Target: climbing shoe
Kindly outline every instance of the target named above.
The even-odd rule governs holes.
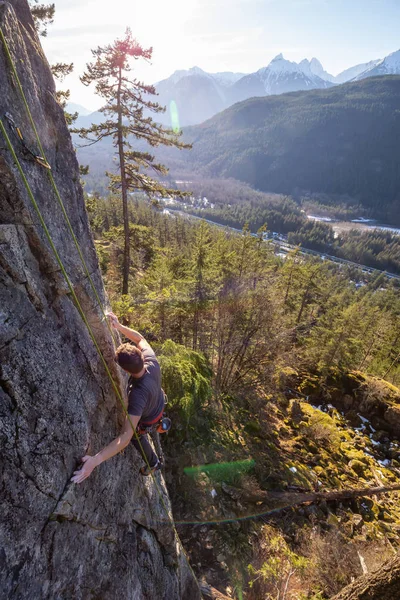
[[[150,466],[146,465],[140,468],[140,474],[143,476],[148,476],[154,473],[162,468],[162,462],[158,459],[157,462],[153,467],[148,467]]]

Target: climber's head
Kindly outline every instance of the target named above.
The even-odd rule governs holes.
[[[144,366],[143,356],[141,350],[133,345],[128,343],[126,343],[119,346],[116,351],[115,358],[115,362],[123,369],[129,373],[134,377],[141,376]]]

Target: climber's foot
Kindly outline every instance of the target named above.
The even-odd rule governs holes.
[[[144,476],[148,476],[162,468],[162,462],[158,459],[157,462],[154,466],[150,467],[146,464],[145,466],[140,468],[140,474]]]

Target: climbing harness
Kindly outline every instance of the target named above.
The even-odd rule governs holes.
[[[41,166],[47,169],[51,170],[51,166],[49,164],[46,159],[36,153],[29,148],[25,141],[20,128],[16,124],[12,116],[8,112],[4,114],[4,116],[14,134],[21,144],[26,154],[32,158]]]
[[[58,252],[55,246],[48,228],[28,182],[2,120],[0,117],[0,129],[29,196],[57,262],[65,279],[76,307],[87,329],[117,397],[141,448],[143,457],[152,477],[158,496],[173,530],[176,535],[186,561],[200,590],[199,584],[187,557],[159,485],[149,464],[140,442],[140,437],[134,427],[117,384],[116,384],[101,350],[97,342],[90,324],[84,312]],[[74,242],[101,311],[105,317],[105,312],[85,261],[54,179],[51,170],[46,167],[55,194]],[[0,39],[3,43],[4,49],[31,124],[44,162],[48,164],[30,109],[28,104],[5,37],[0,26]],[[17,138],[22,139],[20,130]]]
[[[164,416],[154,424],[148,423],[139,423],[137,429],[139,435],[143,435],[148,434],[157,433],[161,434],[168,433],[171,427],[171,419]]]

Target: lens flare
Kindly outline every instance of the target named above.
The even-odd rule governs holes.
[[[180,131],[179,115],[178,108],[176,103],[173,99],[170,103],[170,112],[171,126],[172,128],[175,133],[179,133]]]
[[[200,474],[201,473],[205,473],[215,479],[229,480],[234,476],[237,476],[249,471],[254,467],[255,463],[254,459],[249,459],[245,460],[210,464],[191,467],[186,467],[184,470],[185,474],[192,477]]]

